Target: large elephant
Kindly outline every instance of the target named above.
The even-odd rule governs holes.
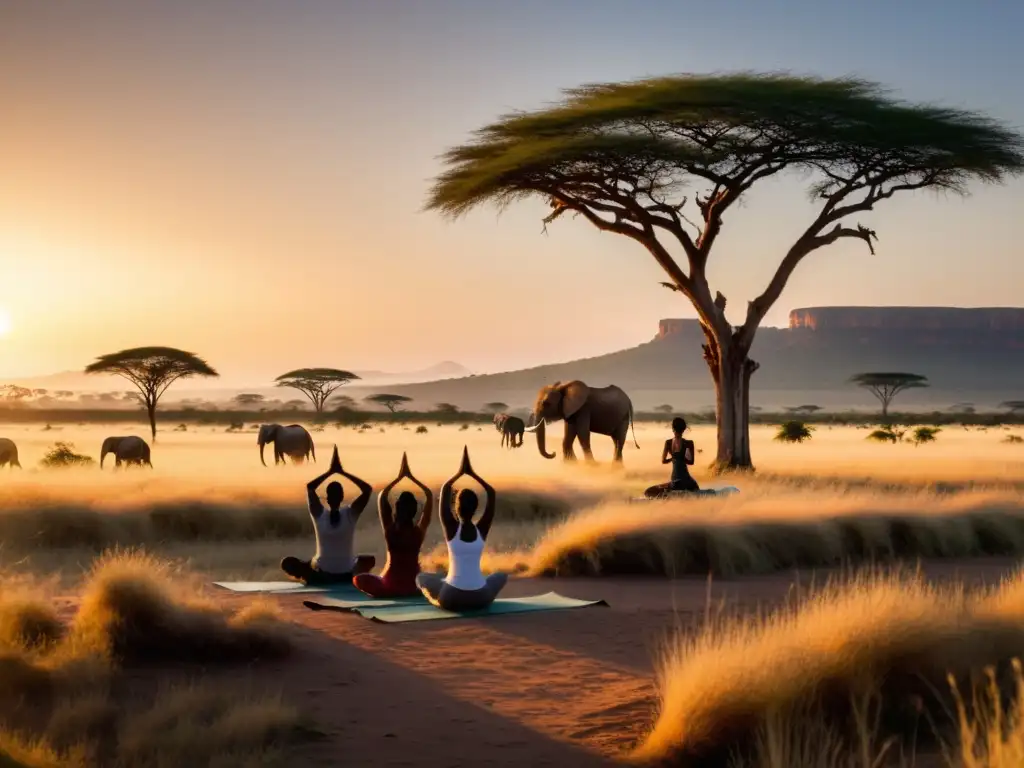
[[[502,438],[501,445],[510,448],[517,448],[522,446],[525,429],[525,422],[520,418],[506,414],[499,414],[495,419],[496,428],[502,433]]]
[[[13,469],[15,467],[21,468],[18,455],[18,450],[16,444],[8,438],[0,438],[0,467],[7,465]]]
[[[102,469],[105,456],[109,453],[113,453],[115,458],[115,467],[119,467],[123,463],[130,465],[134,464],[140,466],[144,464],[152,467],[150,447],[142,437],[132,436],[112,436],[107,438],[102,442],[100,461],[100,468]]]
[[[631,400],[622,389],[614,385],[598,388],[590,387],[581,381],[575,380],[564,383],[560,382],[540,388],[526,431],[536,432],[539,452],[546,458],[551,459],[556,455],[546,450],[545,423],[565,419],[566,426],[562,449],[564,460],[576,460],[572,444],[578,438],[587,461],[593,460],[590,442],[591,433],[610,436],[614,443],[614,461],[621,462],[623,448],[632,423],[633,410]]]
[[[268,442],[273,443],[275,465],[285,462],[285,456],[291,457],[293,463],[300,464],[306,459],[312,457],[314,463],[316,459],[313,440],[308,431],[300,425],[295,424],[286,426],[282,426],[278,424],[265,424],[260,427],[258,435],[261,463],[266,466],[264,458],[264,447]]]

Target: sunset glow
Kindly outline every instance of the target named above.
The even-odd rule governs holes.
[[[12,329],[12,322],[10,314],[6,309],[0,307],[0,337],[8,335]]]

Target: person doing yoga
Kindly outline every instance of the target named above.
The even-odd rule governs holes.
[[[689,473],[688,466],[694,465],[695,451],[693,441],[683,438],[683,434],[688,426],[683,418],[675,417],[672,422],[673,437],[667,440],[664,445],[662,457],[662,464],[672,463],[671,482],[652,486],[645,491],[645,497],[652,499],[662,497],[673,491],[686,491],[695,492],[700,490],[698,485]]]
[[[309,585],[351,583],[353,575],[370,571],[374,567],[375,559],[372,555],[355,555],[353,547],[354,532],[358,519],[368,502],[373,489],[368,483],[342,470],[336,444],[330,466],[326,472],[307,483],[308,509],[314,524],[316,553],[309,562],[295,557],[285,557],[281,563],[281,569],[288,575]],[[359,489],[360,495],[349,505],[343,507],[344,493],[341,483],[337,481],[329,483],[326,489],[328,508],[326,512],[317,492],[320,485],[333,474],[337,474],[352,481]]]
[[[358,589],[371,596],[381,598],[415,596],[421,594],[415,580],[420,571],[419,554],[427,530],[430,524],[433,499],[433,493],[411,473],[405,453],[402,462],[399,474],[393,481],[382,489],[378,497],[379,516],[387,549],[387,559],[380,575],[362,573],[355,576],[353,582]],[[424,492],[425,502],[416,520],[418,505],[415,495],[409,491],[403,491],[396,500],[393,512],[389,496],[392,490],[403,478],[407,478]]]
[[[442,609],[459,612],[486,608],[493,602],[508,580],[505,573],[496,573],[484,578],[481,568],[481,558],[495,512],[496,496],[494,489],[474,472],[465,447],[459,472],[441,487],[439,502],[439,514],[448,549],[448,571],[445,577],[438,573],[420,573],[416,578],[416,584],[431,603]],[[451,510],[452,485],[464,475],[478,481],[486,495],[484,510],[478,522],[474,524],[473,516],[478,506],[478,495],[470,489],[461,489],[458,494],[456,515]]]

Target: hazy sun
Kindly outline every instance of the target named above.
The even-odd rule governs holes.
[[[10,332],[12,327],[10,314],[4,309],[0,307],[0,336],[5,336]]]

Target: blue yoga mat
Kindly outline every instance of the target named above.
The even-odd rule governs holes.
[[[585,601],[566,597],[553,592],[530,597],[497,599],[487,609],[463,612],[454,612],[443,610],[426,602],[409,603],[378,606],[365,603],[359,607],[354,605],[344,608],[333,607],[334,610],[345,610],[379,623],[400,623],[463,618],[476,618],[506,614],[560,610],[600,605],[607,606],[604,600]],[[318,605],[322,609],[333,609],[326,599],[315,598],[304,602],[309,608],[311,603]]]

